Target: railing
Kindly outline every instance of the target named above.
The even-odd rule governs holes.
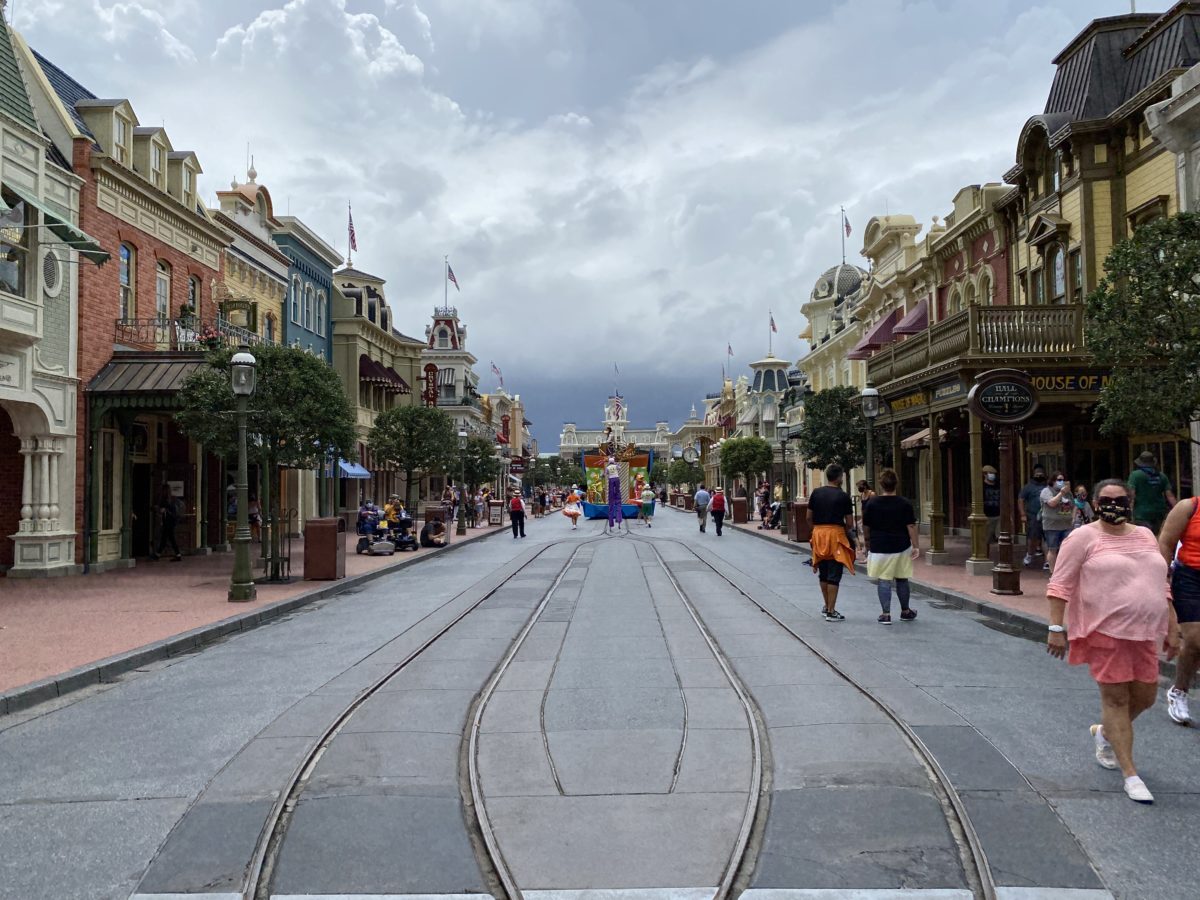
[[[439,396],[437,400],[437,406],[455,407],[464,406],[472,407],[476,409],[480,408],[479,398],[466,396],[462,397],[441,397]]]
[[[998,362],[1030,357],[1056,357],[1083,353],[1083,307],[1079,305],[1027,306],[972,306],[905,340],[896,342],[873,356],[867,361],[867,378],[879,385],[905,378],[928,368],[959,358],[999,357]]]
[[[450,306],[435,307],[434,316],[440,318],[457,318],[457,311],[456,307]]]
[[[219,315],[215,322],[203,325],[197,317],[133,319],[118,319],[115,323],[114,339],[116,343],[143,349],[151,349],[163,351],[181,351],[215,349],[219,347],[231,347],[275,343],[248,329],[232,324]]]

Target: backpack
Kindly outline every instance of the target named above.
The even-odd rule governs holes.
[[[518,497],[514,497],[510,502],[510,512],[522,512],[524,508],[522,500]]]

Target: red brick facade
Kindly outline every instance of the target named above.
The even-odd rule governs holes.
[[[194,275],[200,282],[200,315],[203,323],[213,323],[216,317],[216,306],[211,297],[212,281],[222,277],[219,268],[209,267],[152,234],[131,225],[98,206],[96,176],[92,168],[92,144],[87,139],[77,139],[73,148],[73,169],[84,181],[80,201],[80,224],[82,229],[97,240],[113,258],[103,266],[81,265],[79,269],[79,311],[78,376],[80,380],[76,477],[76,529],[82,539],[76,543],[76,562],[82,562],[86,544],[84,516],[86,501],[84,489],[87,463],[90,458],[87,385],[112,358],[116,323],[120,316],[119,252],[121,243],[128,243],[135,250],[135,307],[130,318],[150,319],[156,315],[155,292],[158,260],[166,262],[171,268],[171,291],[170,314],[176,317],[188,296],[188,279]],[[174,202],[164,196],[164,205]]]

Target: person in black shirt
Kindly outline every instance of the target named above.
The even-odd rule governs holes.
[[[985,465],[982,470],[984,483],[983,489],[984,513],[988,520],[987,529],[988,546],[998,541],[998,534],[1001,510],[1001,497],[997,471],[992,465]]]
[[[816,489],[810,494],[807,510],[807,519],[812,528],[810,543],[813,553],[812,566],[818,577],[824,602],[822,614],[826,621],[837,622],[846,618],[835,609],[842,574],[847,566],[853,572],[856,548],[850,542],[854,526],[853,507],[849,496],[841,487],[844,471],[839,464],[830,464],[825,471],[827,485]]]
[[[910,621],[916,618],[916,611],[910,608],[910,581],[913,570],[913,562],[919,555],[919,544],[915,512],[910,501],[896,495],[898,476],[893,469],[884,469],[879,476],[880,493],[873,497],[863,510],[864,539],[868,547],[868,578],[875,582],[882,611],[877,620],[882,624],[891,625],[891,598],[893,581],[901,606],[901,620]]]
[[[444,524],[438,520],[430,521],[427,520],[420,533],[420,545],[425,548],[440,547],[445,546],[446,542],[446,530]]]

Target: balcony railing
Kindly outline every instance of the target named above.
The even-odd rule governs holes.
[[[870,358],[867,363],[867,378],[879,385],[905,378],[929,368],[959,358],[974,359],[995,357],[998,364],[1028,358],[1059,358],[1083,353],[1083,305],[1028,306],[973,306],[929,327],[926,331],[890,345]]]
[[[275,343],[248,329],[233,324],[219,315],[215,322],[206,324],[194,317],[134,319],[118,319],[115,324],[114,342],[120,344],[137,348],[165,351],[189,351],[262,344]]]
[[[465,396],[461,397],[444,397],[438,396],[437,403],[438,406],[453,407],[460,407],[465,406],[480,409],[480,400],[476,397]]]

